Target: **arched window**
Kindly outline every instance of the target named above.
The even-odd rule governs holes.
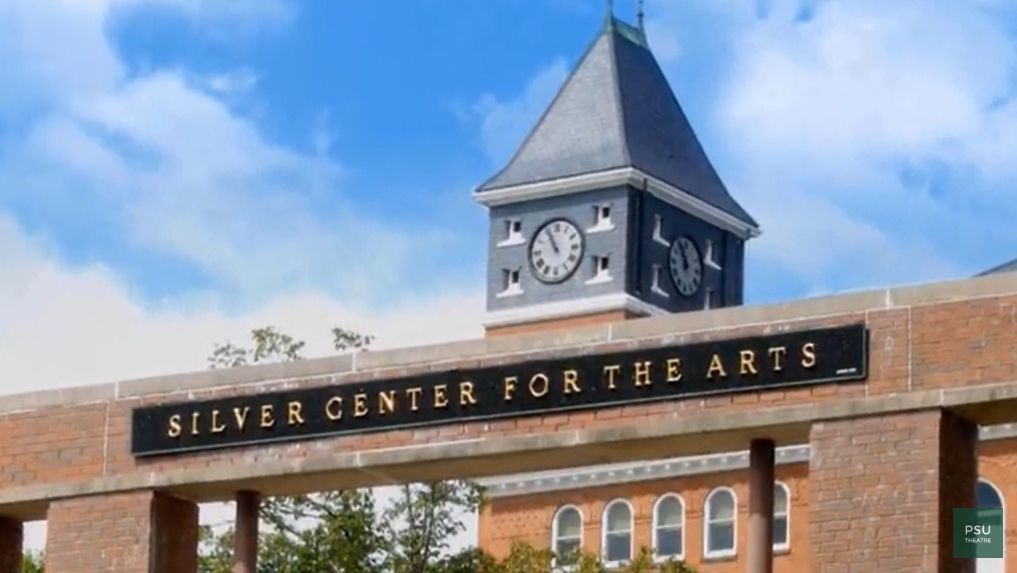
[[[653,508],[652,539],[652,547],[655,556],[664,559],[674,558],[681,559],[684,555],[684,538],[685,508],[684,503],[678,495],[669,493],[659,497]]]
[[[789,547],[789,539],[790,531],[789,527],[790,505],[790,498],[789,489],[784,483],[776,482],[774,494],[773,546],[775,550],[787,550]]]
[[[979,513],[983,519],[991,520],[991,525],[997,525],[1005,531],[1004,500],[999,490],[990,481],[979,479],[976,486],[976,502]],[[1002,573],[1006,570],[1005,559],[976,558],[976,573]]]
[[[730,488],[722,487],[713,490],[706,498],[704,516],[704,556],[708,558],[736,555],[736,530],[737,508],[735,493]]]
[[[582,515],[579,509],[572,505],[559,508],[552,520],[552,548],[556,556],[555,561],[557,565],[567,565],[573,563],[582,544],[582,534],[583,524]]]
[[[981,478],[977,483],[976,492],[976,498],[977,508],[982,509],[998,509],[1003,508],[1003,500],[997,488],[990,482]]]
[[[604,560],[610,566],[619,564],[631,560],[632,556],[633,531],[633,513],[631,505],[626,500],[616,500],[611,502],[605,507],[602,522],[602,549]]]

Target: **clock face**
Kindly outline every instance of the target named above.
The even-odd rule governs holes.
[[[669,257],[669,264],[671,277],[679,293],[683,296],[690,297],[698,291],[702,281],[702,262],[700,253],[694,242],[689,238],[684,236],[675,240],[671,245]]]
[[[546,283],[559,283],[570,277],[578,267],[582,258],[584,245],[582,234],[574,224],[564,219],[553,219],[544,224],[536,231],[530,246],[530,261],[534,274],[539,281]]]

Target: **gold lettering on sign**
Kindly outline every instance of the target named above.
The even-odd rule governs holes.
[[[783,363],[782,362],[786,355],[787,349],[784,345],[779,347],[772,347],[768,349],[768,353],[773,363],[773,371],[778,372],[782,371],[783,367]]]
[[[518,378],[513,376],[504,378],[503,384],[503,400],[506,402],[511,402],[518,382]]]
[[[563,391],[565,395],[576,394],[581,393],[581,389],[578,384],[578,378],[579,376],[577,371],[573,369],[567,369],[563,371],[563,383],[564,389]]]
[[[643,361],[641,362],[636,362],[633,367],[634,387],[641,387],[652,385],[650,366],[651,367],[652,361]]]
[[[250,408],[246,406],[244,407],[234,407],[233,411],[234,417],[238,430],[242,431],[245,429],[248,413]]]
[[[367,394],[363,393],[354,394],[354,418],[361,418],[367,416],[369,412],[367,405]]]
[[[546,395],[549,391],[549,378],[544,373],[537,373],[532,376],[528,384],[528,388],[531,395],[535,398],[540,398]]]
[[[303,425],[305,421],[302,414],[302,403],[298,401],[292,401],[287,404],[288,418],[287,422],[289,426],[294,426]]]
[[[621,370],[621,365],[610,365],[603,368],[604,375],[607,381],[607,385],[608,389],[612,390],[616,390],[616,376]]]
[[[671,358],[666,361],[666,383],[678,383],[682,378],[681,366],[682,367],[681,359],[677,358]]]
[[[260,428],[270,428],[274,426],[275,422],[273,405],[267,404],[261,406],[260,415]]]
[[[802,353],[803,357],[800,365],[804,368],[811,369],[815,367],[817,363],[816,347],[814,342],[807,342],[802,347]]]
[[[168,423],[167,436],[171,438],[177,438],[182,434],[181,417],[179,414],[173,414],[169,419]]]
[[[460,397],[459,402],[461,406],[474,405],[478,403],[474,395],[474,387],[472,381],[461,381],[459,388]]]
[[[211,432],[214,434],[218,434],[224,432],[226,429],[226,424],[222,423],[219,419],[220,415],[220,411],[218,409],[214,409],[211,414]]]
[[[192,436],[199,436],[199,428],[200,412],[193,412],[191,416],[191,432]]]
[[[740,362],[740,375],[744,376],[748,374],[754,375],[758,373],[755,363],[756,356],[754,351],[750,350],[743,350],[739,352]]]
[[[434,395],[434,399],[433,404],[435,409],[442,409],[447,408],[449,401],[447,395],[447,384],[435,385],[433,389]]]
[[[379,391],[379,414],[382,415],[395,412],[395,391]]]
[[[338,421],[342,419],[343,414],[342,410],[343,404],[343,399],[339,396],[333,396],[325,403],[325,411],[327,418],[331,421]]]
[[[423,387],[414,387],[406,390],[407,395],[410,397],[411,407],[411,411],[415,412],[419,410],[419,399],[423,392]]]
[[[708,379],[712,379],[716,376],[723,378],[727,377],[727,374],[724,368],[721,360],[719,354],[713,354],[706,377]]]

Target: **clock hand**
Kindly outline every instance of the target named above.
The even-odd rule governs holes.
[[[550,231],[546,231],[546,235],[548,238],[553,250],[555,254],[560,254],[560,251]]]

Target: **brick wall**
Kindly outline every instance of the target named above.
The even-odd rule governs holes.
[[[358,370],[291,380],[282,369],[277,379],[217,388],[193,387],[170,378],[162,388],[183,387],[178,391],[137,395],[138,385],[117,385],[118,398],[97,403],[44,408],[28,407],[0,414],[0,448],[6,461],[0,469],[0,492],[23,486],[37,489],[52,483],[81,484],[92,478],[144,476],[185,469],[207,470],[243,468],[269,460],[326,459],[337,454],[440,442],[473,441],[602,427],[648,426],[680,417],[749,411],[769,406],[815,404],[932,389],[1010,382],[1017,378],[1017,363],[1012,358],[1016,349],[1017,281],[1004,277],[878,293],[863,293],[763,307],[746,307],[631,322],[612,327],[612,340],[578,346],[587,334],[581,328],[563,334],[555,344],[534,340],[504,343],[505,353],[463,352],[471,357],[434,364],[435,352],[371,353]],[[350,384],[379,378],[410,375],[439,368],[466,368],[589,352],[606,352],[862,322],[871,329],[868,382],[689,399],[585,412],[553,414],[538,418],[461,424],[420,430],[402,430],[137,461],[129,453],[129,419],[131,410],[139,405],[191,398],[200,399],[329,384]],[[96,501],[66,500],[50,505],[51,537],[76,523],[105,523],[87,505]],[[915,457],[915,467],[930,462],[938,473],[938,456]],[[252,379],[267,369],[250,369]],[[473,344],[456,348],[492,348]],[[45,399],[59,401],[54,392]],[[557,453],[560,462],[568,450]]]
[[[498,554],[507,553],[512,539],[523,539],[539,547],[548,547],[551,539],[551,519],[557,508],[566,504],[575,504],[584,514],[584,548],[598,551],[601,537],[601,515],[606,504],[616,498],[629,499],[636,510],[636,546],[649,545],[652,504],[659,495],[671,492],[680,494],[686,505],[685,543],[687,560],[705,573],[742,570],[743,564],[737,560],[720,563],[702,563],[702,516],[704,499],[711,489],[723,486],[731,487],[737,492],[739,505],[738,540],[745,540],[747,535],[747,471],[741,470],[617,484],[612,486],[579,488],[535,494],[495,498],[480,516],[479,537],[481,545]],[[775,573],[811,573],[810,548],[836,533],[851,535],[845,521],[835,521],[824,528],[815,542],[810,540],[809,509],[810,497],[808,463],[777,466],[777,479],[788,485],[791,492],[790,519],[790,551],[775,556]],[[1017,513],[1011,509],[1017,501],[1017,438],[983,440],[978,447],[978,476],[992,484],[1001,494],[1005,509],[1006,564],[1017,563]],[[858,476],[843,476],[844,483],[854,478],[855,483],[869,491],[878,486],[879,479],[866,474]],[[963,477],[955,471],[945,471],[947,479]],[[848,543],[852,548],[878,546],[878,542],[866,541],[867,545],[855,546]],[[861,445],[873,438],[869,435],[856,440]],[[887,509],[877,509],[875,515],[886,516]],[[744,555],[743,544],[738,555]],[[846,496],[859,493],[851,490]]]
[[[866,322],[871,331],[870,376],[867,383],[831,385],[691,399],[586,412],[553,414],[539,418],[459,424],[442,429],[400,430],[254,448],[153,459],[134,459],[129,452],[129,415],[139,405],[191,397],[198,399],[263,392],[303,385],[346,384],[382,377],[404,376],[433,369],[431,365],[354,372],[312,380],[269,383],[118,400],[106,403],[0,414],[0,447],[9,459],[0,470],[0,488],[176,469],[242,465],[269,459],[294,459],[344,452],[493,437],[527,435],[536,432],[627,425],[638,419],[638,424],[652,424],[654,420],[719,411],[742,411],[767,406],[818,403],[914,390],[1011,381],[1017,378],[1017,363],[1009,359],[1017,343],[1017,329],[1012,327],[1011,314],[1017,312],[1017,296],[1003,296],[929,306],[850,313],[827,317],[671,335],[597,345],[588,350],[605,351],[750,335],[780,330]],[[507,362],[505,356],[446,363],[448,367],[466,368]],[[508,360],[517,361],[561,355],[563,350],[551,349],[512,355]]]
[[[197,568],[196,551],[198,536],[198,510],[196,504],[157,493],[144,491],[130,493],[59,500],[49,504],[46,561],[47,572],[104,573],[110,571],[121,573],[193,573]]]
[[[20,573],[21,567],[23,532],[23,527],[21,523],[15,520],[0,517],[0,573]]]

